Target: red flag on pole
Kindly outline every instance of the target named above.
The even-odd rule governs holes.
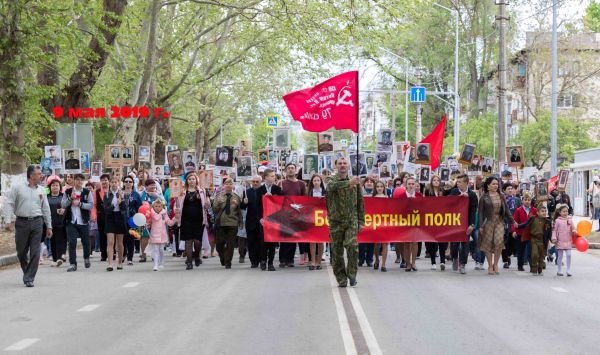
[[[299,121],[302,125],[303,129],[312,132],[320,132],[325,131],[332,127],[338,130],[343,129],[350,129],[358,134],[358,71],[350,71],[331,78],[313,87],[286,94],[283,98],[294,120]]]
[[[423,139],[420,143],[430,143],[430,151],[431,169],[436,169],[440,165],[440,161],[443,148],[444,135],[446,126],[447,116],[448,115],[444,115],[442,119],[428,136]]]
[[[556,175],[547,180],[548,186],[548,193],[551,193],[554,189],[555,191],[556,187],[558,180],[559,177],[560,176]]]

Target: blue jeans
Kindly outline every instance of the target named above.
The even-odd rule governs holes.
[[[89,259],[90,255],[89,225],[84,225],[74,224],[68,223],[66,227],[67,236],[68,240],[69,254],[69,261],[71,265],[77,265],[76,256],[77,238],[80,238],[83,248],[84,260]]]
[[[358,252],[358,257],[359,263],[363,263],[365,262],[369,264],[373,263],[374,251],[374,243],[359,243]]]
[[[473,257],[476,263],[481,263],[482,265],[485,261],[485,253],[483,252],[479,249],[477,244],[478,240],[479,230],[477,229],[476,231],[475,229],[471,235],[472,239],[472,243],[474,243],[474,250]]]

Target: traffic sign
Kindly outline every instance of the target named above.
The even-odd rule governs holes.
[[[346,147],[347,145],[347,140],[345,139],[341,139],[341,142],[340,140],[342,147]]]
[[[276,127],[278,126],[279,118],[280,118],[279,115],[276,114],[266,115],[266,121],[267,127]]]
[[[426,88],[424,87],[412,87],[410,93],[410,101],[413,102],[420,103],[425,102],[426,96]]]

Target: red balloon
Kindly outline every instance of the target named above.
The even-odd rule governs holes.
[[[141,213],[145,215],[150,209],[150,205],[143,205],[138,209],[138,213]]]
[[[581,237],[575,232],[572,235],[572,243],[575,244],[576,244],[577,239]]]
[[[575,244],[578,251],[583,252],[587,251],[589,247],[589,242],[584,238],[577,238]]]

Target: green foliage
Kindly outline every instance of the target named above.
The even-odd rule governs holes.
[[[521,126],[518,134],[513,143],[523,145],[526,164],[537,167],[539,169],[550,160],[551,142],[550,136],[551,130],[551,118],[550,113],[546,112],[539,115],[536,122]],[[590,124],[576,122],[566,117],[559,116],[557,120],[558,124],[557,129],[558,144],[557,146],[558,158],[562,160],[564,166],[573,161],[574,152],[578,150],[594,147],[594,143],[587,133],[590,128]]]
[[[592,0],[586,9],[586,12],[583,20],[585,28],[593,32],[600,32],[600,3],[595,0]]]

